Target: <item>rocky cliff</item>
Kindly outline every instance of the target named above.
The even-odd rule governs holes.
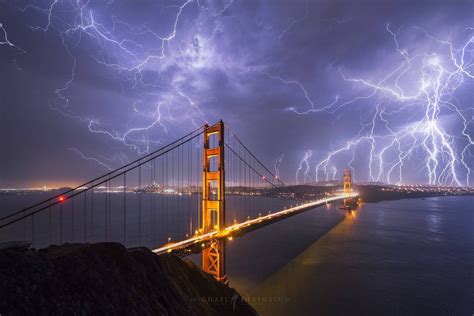
[[[171,255],[157,256],[147,249],[128,250],[118,243],[99,243],[95,244],[67,244],[60,246],[53,246],[40,250],[35,250],[18,247],[0,249],[0,315],[14,314],[55,315],[59,314],[78,315],[114,314],[131,315],[257,315],[252,307],[242,300],[236,291],[216,281],[210,276],[204,273],[191,262]]]

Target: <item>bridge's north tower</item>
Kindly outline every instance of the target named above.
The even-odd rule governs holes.
[[[343,193],[346,194],[351,194],[352,190],[352,181],[351,172],[349,169],[345,169],[343,173]]]
[[[345,169],[343,172],[343,193],[346,194],[351,194],[352,192],[352,178],[350,169]],[[343,200],[344,207],[348,207],[351,200],[347,198]]]
[[[202,227],[202,233],[206,234],[215,230],[219,231],[225,228],[225,182],[224,159],[224,125],[222,121],[212,126],[204,125],[203,173]],[[227,277],[225,271],[225,239],[214,239],[207,248],[202,250],[202,269],[206,272],[212,275],[220,282],[227,283]]]

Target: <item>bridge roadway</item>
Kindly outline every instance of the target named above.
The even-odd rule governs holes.
[[[220,231],[214,231],[204,234],[198,234],[188,239],[173,243],[169,243],[159,248],[152,250],[155,254],[175,253],[179,255],[185,255],[200,252],[201,248],[207,247],[210,242],[215,239],[228,238],[233,238],[233,236],[238,236],[272,223],[311,209],[333,202],[339,201],[348,198],[353,198],[358,196],[358,193],[354,192],[350,194],[339,194],[326,198],[313,201],[262,216],[229,226]]]

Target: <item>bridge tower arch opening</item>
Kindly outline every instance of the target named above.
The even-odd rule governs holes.
[[[205,125],[204,130],[203,169],[202,181],[203,179],[202,210],[202,233],[205,234],[215,231],[220,231],[225,228],[225,181],[224,158],[224,123],[222,121],[212,126]],[[202,269],[206,272],[212,275],[219,281],[227,284],[228,282],[225,270],[225,239],[215,239],[210,242],[208,247],[202,250]]]

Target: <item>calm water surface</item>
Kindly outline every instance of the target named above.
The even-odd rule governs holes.
[[[364,205],[357,211],[350,214],[338,209],[338,205],[325,206],[300,214],[227,242],[227,271],[231,286],[235,288],[263,315],[474,315],[474,197],[445,197],[437,198],[391,201]],[[150,246],[165,241],[169,235],[176,241],[189,227],[182,210],[190,208],[181,197],[158,197],[156,207],[166,210],[153,213],[150,202],[153,196],[143,196],[142,224],[139,230],[136,206],[137,196],[127,193],[127,246],[138,246],[140,231],[145,245]],[[103,239],[103,212],[91,208],[91,203],[81,205],[78,200],[75,205],[76,214],[88,215],[87,220],[77,215],[75,225],[71,220],[71,210],[65,206],[63,213],[63,227],[73,227],[76,234],[64,233],[63,242],[92,242]],[[123,198],[118,196],[112,198],[112,219],[111,240],[122,241]],[[3,196],[0,200],[0,213],[5,214],[12,210],[31,203],[42,196],[25,195],[21,196]],[[36,223],[43,227],[34,231],[38,246],[50,239],[57,243],[58,231],[53,231],[53,236],[48,236],[48,213],[36,217]],[[2,233],[0,239],[31,237],[33,233],[30,219]],[[230,220],[247,207],[240,197],[229,197],[228,214]],[[275,208],[291,205],[291,201],[275,201]],[[58,210],[52,210],[52,224],[58,222]],[[97,194],[94,205],[101,205],[103,197]],[[187,257],[199,264],[200,256]],[[197,209],[197,198],[189,203]],[[269,204],[261,199],[254,202],[264,205]],[[154,237],[155,228],[159,233]]]
[[[347,215],[333,207],[316,209],[250,234],[241,239],[234,239],[228,250],[228,269],[231,285],[241,292],[262,315],[474,315],[474,197],[445,197],[435,198],[382,202],[374,204],[366,204],[353,214]]]

